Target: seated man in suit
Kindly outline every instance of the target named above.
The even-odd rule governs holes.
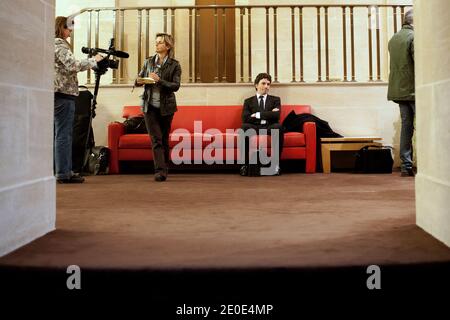
[[[273,130],[278,130],[278,144],[279,156],[281,155],[283,143],[283,136],[282,127],[279,122],[280,116],[281,103],[280,98],[276,96],[268,95],[271,82],[271,76],[266,73],[261,73],[256,76],[254,83],[257,94],[246,99],[244,103],[242,115],[242,128],[246,134],[250,131],[254,132],[257,134],[271,134]],[[241,167],[240,174],[243,175],[248,175],[249,153],[249,143],[245,142],[245,164]],[[273,174],[280,175],[279,158],[278,156],[278,160],[275,164],[275,170]],[[275,146],[272,144],[272,150],[276,150]]]

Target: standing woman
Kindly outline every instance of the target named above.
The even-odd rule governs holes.
[[[176,100],[174,92],[178,91],[180,86],[181,68],[179,62],[173,58],[174,42],[172,35],[164,33],[158,33],[156,36],[156,54],[146,59],[137,79],[134,85],[141,86],[144,84],[141,78],[145,77],[154,79],[154,84],[145,84],[145,88],[143,98],[143,110],[147,129],[151,138],[155,172],[155,181],[161,182],[167,179],[170,152],[169,147],[169,135],[174,114],[177,110]]]
[[[84,182],[84,178],[73,174],[72,169],[72,135],[75,105],[75,98],[79,95],[77,73],[97,66],[96,62],[102,60],[102,55],[96,55],[95,57],[78,61],[74,56],[70,50],[70,46],[66,39],[70,37],[74,22],[73,20],[59,15],[55,20],[55,69],[54,88],[55,92],[54,99],[54,160],[56,180],[60,183],[80,183]]]

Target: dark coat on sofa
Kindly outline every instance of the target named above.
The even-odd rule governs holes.
[[[308,113],[297,114],[292,110],[286,117],[283,122],[283,128],[284,132],[303,132],[303,124],[306,122],[314,122],[316,125],[316,165],[318,169],[322,168],[321,143],[321,138],[332,138],[343,137],[338,133],[334,132],[329,125],[327,121],[323,120],[318,117]]]
[[[286,117],[283,122],[284,132],[303,132],[303,124],[306,122],[314,122],[316,125],[316,134],[317,138],[323,138],[327,137],[331,138],[336,137],[341,137],[343,136],[333,131],[329,125],[327,121],[323,120],[318,117],[308,113],[299,114],[295,114],[292,110]]]

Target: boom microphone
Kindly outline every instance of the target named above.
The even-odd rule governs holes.
[[[114,53],[115,56],[121,58],[129,58],[129,54],[126,52],[121,51],[117,50],[115,50]]]
[[[94,48],[82,47],[82,52],[89,55],[94,56],[98,53],[103,53],[115,56],[121,58],[129,58],[129,54],[126,52],[121,51],[117,50],[107,50],[99,48]]]

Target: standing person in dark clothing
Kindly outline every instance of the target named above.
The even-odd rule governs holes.
[[[174,40],[171,35],[164,33],[158,33],[156,36],[156,54],[146,59],[137,79],[134,85],[141,86],[145,84],[142,78],[149,78],[153,79],[154,83],[146,83],[143,98],[143,110],[147,129],[151,139],[155,173],[155,181],[161,182],[167,179],[170,156],[169,143],[169,135],[174,114],[177,110],[176,98],[174,93],[180,88],[181,68],[179,62],[173,58]]]
[[[413,16],[413,11],[412,9],[405,13],[402,29],[393,36],[390,40],[388,46],[390,57],[390,69],[388,93],[388,100],[394,101],[399,105],[402,123],[401,128],[400,147],[401,173],[401,177],[414,176],[413,165],[413,156],[412,139],[414,131],[415,103],[415,84],[414,61],[414,39]]]

